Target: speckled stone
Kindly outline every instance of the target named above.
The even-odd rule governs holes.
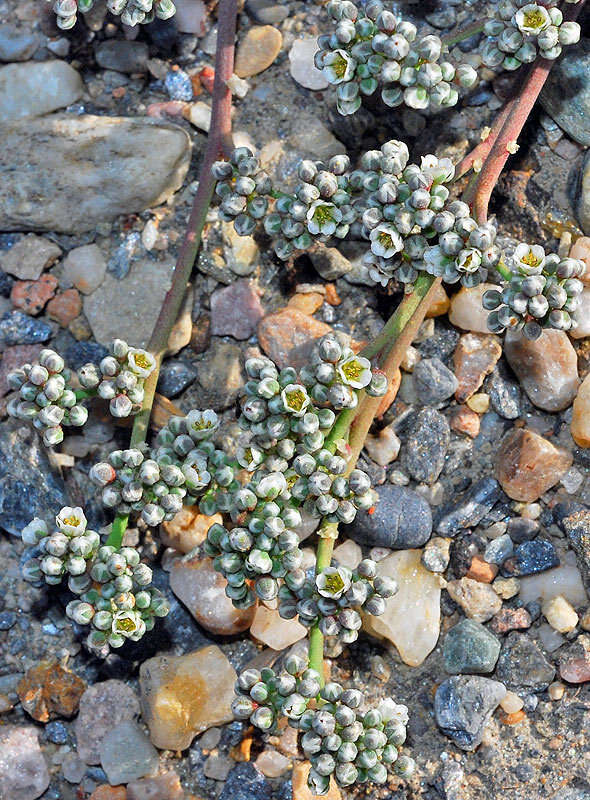
[[[503,574],[514,576],[526,576],[547,570],[559,566],[559,558],[552,542],[541,538],[521,543],[515,548],[514,556],[505,561],[502,567]]]
[[[443,651],[445,670],[451,674],[466,674],[489,673],[493,671],[500,652],[501,642],[481,624],[471,619],[464,619],[448,631],[444,642]]]
[[[131,720],[139,716],[140,710],[138,699],[134,691],[122,681],[113,679],[97,683],[87,689],[80,700],[80,711],[74,725],[78,755],[87,764],[100,764],[100,746],[103,738],[111,728],[126,720]]]
[[[37,730],[31,726],[24,726],[20,725],[4,725],[0,727],[0,797],[6,800],[35,800],[43,794],[49,785],[50,777],[47,765],[39,746]]]
[[[460,748],[469,751],[474,750],[481,742],[485,726],[496,708],[506,694],[506,688],[501,682],[478,676],[457,676],[446,680],[438,687],[435,697],[435,716],[438,727]]]
[[[376,488],[379,498],[374,511],[370,516],[367,512],[360,511],[351,525],[346,527],[347,533],[360,544],[390,548],[400,550],[422,546],[428,539],[432,530],[432,514],[429,506],[425,499],[411,489],[390,484],[384,484]]]
[[[406,462],[409,473],[416,481],[430,483],[434,483],[438,478],[444,466],[446,454],[450,441],[450,429],[446,418],[433,408],[424,408],[418,413],[414,426],[405,446]]]
[[[497,677],[510,687],[516,689],[526,689],[533,692],[543,691],[553,681],[555,674],[555,668],[550,664],[534,641],[526,634],[512,631],[505,640],[498,661],[496,672]]]

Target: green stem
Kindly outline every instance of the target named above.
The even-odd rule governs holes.
[[[92,398],[97,396],[97,393],[95,389],[77,389],[75,391],[76,401],[79,401]]]
[[[449,48],[460,42],[465,40],[478,33],[482,32],[487,21],[487,20],[477,20],[465,27],[446,36],[442,36],[441,39],[443,46]]]
[[[116,550],[120,549],[127,526],[128,520],[128,515],[123,515],[117,514],[112,524],[111,531],[107,539],[106,544],[108,546],[113,546]]]
[[[496,271],[500,273],[500,274],[505,280],[510,281],[513,276],[513,274],[509,268],[505,264],[502,259],[501,259],[495,267]]]

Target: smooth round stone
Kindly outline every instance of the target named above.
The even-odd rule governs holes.
[[[255,26],[249,29],[237,49],[234,72],[241,78],[251,77],[264,71],[274,62],[280,51],[283,41],[281,32],[269,24],[262,26]]]
[[[487,324],[487,319],[489,312],[482,307],[482,296],[488,289],[498,289],[495,284],[483,283],[473,288],[461,288],[451,299],[449,314],[449,319],[452,324],[464,330],[482,333],[490,333]]]
[[[500,652],[501,642],[480,623],[470,619],[463,619],[448,632],[444,642],[443,651],[445,670],[451,674],[464,674],[489,673],[493,671]]]
[[[314,56],[318,49],[317,39],[315,38],[296,39],[293,44],[289,53],[290,71],[292,78],[299,84],[305,88],[312,90],[322,90],[328,87],[329,83],[321,71],[315,67],[314,60]]]
[[[552,628],[563,634],[571,632],[576,626],[579,620],[577,613],[569,602],[560,594],[544,603],[542,608],[543,614]]]
[[[109,731],[104,738],[100,746],[101,765],[105,772],[111,785],[123,784],[156,771],[159,759],[157,751],[143,731],[136,722],[127,720],[120,723]]]
[[[529,503],[536,501],[550,488],[556,484],[573,463],[572,454],[565,450],[554,446],[550,441],[532,431],[520,428],[511,430],[501,441],[496,460],[496,476],[506,494],[514,500]]]
[[[587,122],[590,111],[590,40],[582,39],[578,44],[565,48],[562,57],[557,60],[540,95],[541,104],[549,116],[568,134],[577,142],[585,146],[590,145],[590,132]]]
[[[573,411],[571,425],[571,434],[576,443],[581,447],[587,448],[590,447],[590,374],[584,380],[579,389],[573,404]]]
[[[428,503],[417,493],[407,488],[388,484],[377,487],[379,499],[371,516],[366,512],[358,512],[355,520],[348,529],[348,534],[360,544],[383,547],[399,550],[423,546],[432,532],[432,515]]]
[[[458,381],[454,374],[438,357],[422,359],[414,368],[413,373],[417,393],[422,403],[427,404],[439,404],[451,397],[455,392],[458,386]]]

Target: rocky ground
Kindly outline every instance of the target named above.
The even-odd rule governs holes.
[[[5,418],[8,372],[50,342],[74,367],[99,356],[114,335],[144,345],[166,288],[191,204],[208,122],[216,15],[199,0],[179,0],[176,21],[143,27],[131,41],[100,3],[71,32],[60,33],[44,0],[0,1],[0,470],[0,800],[210,800],[308,799],[303,759],[290,729],[266,742],[230,719],[229,706],[236,671],[251,663],[271,663],[283,649],[299,645],[304,629],[264,608],[237,613],[223,595],[223,584],[199,550],[208,522],[188,510],[161,531],[129,530],[173,608],[152,634],[101,662],[90,656],[65,617],[62,595],[26,584],[20,577],[20,530],[35,514],[49,519],[67,502],[83,505],[94,527],[107,523],[87,476],[89,468],[129,436],[97,407],[82,431],[48,454],[30,428]],[[439,293],[402,366],[399,393],[367,444],[363,460],[380,493],[373,517],[361,516],[344,533],[335,557],[351,567],[370,551],[401,589],[358,642],[331,661],[332,675],[365,689],[372,699],[390,694],[410,706],[409,747],[418,764],[414,780],[329,795],[407,800],[588,799],[590,695],[590,339],[590,278],[574,339],[553,331],[534,344],[488,335],[477,289]],[[161,424],[172,408],[212,407],[224,417],[223,435],[232,436],[244,356],[261,350],[282,365],[302,355],[302,345],[333,327],[362,342],[374,334],[400,298],[363,285],[355,243],[300,259],[289,271],[276,261],[265,237],[239,239],[214,211],[161,376],[154,423]],[[390,138],[404,138],[414,157],[433,151],[458,159],[477,141],[510,89],[512,78],[484,73],[485,81],[455,110],[433,118],[370,104],[351,119],[339,117],[322,76],[312,71],[313,37],[327,28],[326,14],[314,3],[249,0],[240,16],[234,125],[236,141],[256,148],[266,168],[288,185],[299,157],[324,158],[347,149],[353,156]],[[534,241],[590,260],[590,126],[590,40],[586,39],[557,66],[493,200],[501,235]],[[442,32],[486,9],[484,2],[431,1],[425,4],[395,3],[412,20]],[[460,46],[475,59],[476,38]],[[309,564],[313,563],[312,538],[305,544]]]

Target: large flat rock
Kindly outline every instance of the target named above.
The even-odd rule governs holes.
[[[98,223],[111,221],[121,214],[136,213],[164,202],[181,186],[189,166],[191,145],[189,135],[178,126],[144,118],[57,115],[35,119],[17,120],[0,125],[0,230],[55,231],[72,234],[93,229]]]

